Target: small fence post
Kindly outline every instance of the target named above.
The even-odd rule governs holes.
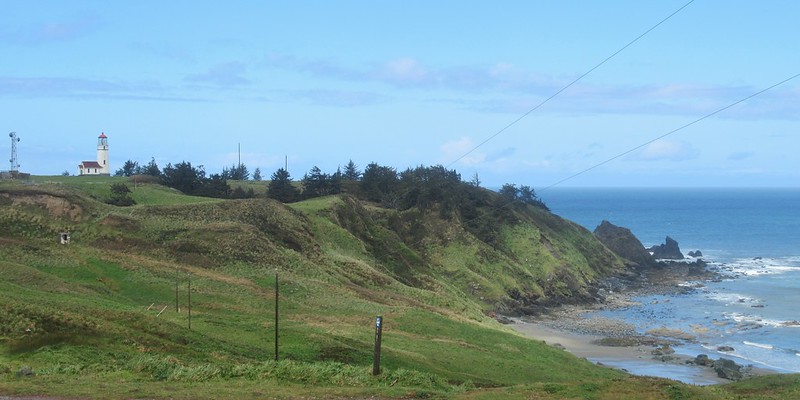
[[[275,341],[274,339],[275,347],[275,361],[279,361],[279,298],[279,288],[278,273],[276,269],[275,276],[275,320],[274,324],[275,328]]]
[[[373,375],[380,375],[380,361],[381,349],[382,325],[382,316],[377,316],[375,326],[375,339],[373,361]]]

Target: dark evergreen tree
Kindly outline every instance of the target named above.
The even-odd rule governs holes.
[[[137,172],[144,175],[155,176],[160,176],[161,172],[154,158],[151,158],[151,160],[148,164],[141,168],[139,172]]]
[[[470,179],[470,184],[476,187],[480,187],[481,183],[481,181],[477,172],[473,175],[473,176],[471,180]]]
[[[399,206],[403,209],[414,207],[425,209],[438,204],[444,216],[449,216],[450,212],[456,208],[465,196],[463,183],[459,174],[454,170],[448,170],[440,165],[430,167],[419,166],[413,169],[408,169],[400,174],[401,188],[400,192],[404,194],[401,199]]]
[[[111,185],[111,194],[109,198],[106,203],[118,206],[131,206],[137,203],[130,197],[131,190],[125,184],[121,183],[115,183]]]
[[[304,177],[301,182],[303,187],[303,198],[311,198],[324,196],[332,194],[339,191],[334,190],[333,179],[330,175],[324,173],[315,165]]]
[[[342,175],[341,171],[338,167],[337,170],[334,174],[330,176],[330,194],[338,194],[342,192]]]
[[[202,166],[195,168],[188,162],[184,161],[173,166],[170,162],[162,171],[162,180],[165,185],[176,189],[186,194],[196,194],[198,190],[202,185],[205,178],[205,172]]]
[[[533,188],[525,185],[521,185],[518,192],[518,200],[523,203],[527,204],[544,209],[549,211],[549,209],[542,200],[537,197]]]
[[[358,169],[357,165],[351,159],[345,167],[344,171],[342,174],[342,180],[358,181],[361,177],[361,173]]]
[[[500,201],[504,203],[508,203],[512,202],[516,200],[518,195],[518,189],[515,184],[505,183],[501,188],[498,193],[500,194]]]
[[[247,167],[243,163],[238,165],[234,165],[229,168],[223,168],[222,177],[226,179],[235,180],[248,180],[249,176],[249,172]]]
[[[227,183],[227,180],[219,174],[213,174],[206,178],[201,178],[201,182],[200,186],[196,188],[192,194],[199,196],[219,198],[226,198],[230,197],[231,191],[230,187]]]
[[[117,176],[122,176],[129,177],[135,174],[139,174],[140,168],[138,162],[130,160],[127,160],[120,169],[117,170],[114,175]]]
[[[260,181],[262,180],[262,176],[261,171],[259,167],[257,167],[254,172],[253,175],[253,180],[256,181]]]
[[[515,184],[509,184],[507,183],[502,186],[499,192],[500,196],[500,206],[506,205],[515,201],[521,204],[531,205],[549,211],[549,209],[543,201],[536,197],[535,191],[531,187],[524,185],[517,188]]]
[[[373,162],[366,167],[360,181],[360,185],[361,191],[368,201],[379,202],[389,206],[395,206],[394,196],[399,188],[399,182],[396,170],[393,168],[385,166],[381,166]]]
[[[292,184],[292,179],[289,173],[285,169],[281,168],[272,174],[270,182],[267,189],[267,197],[286,203],[290,203],[298,200],[300,196],[299,190]]]

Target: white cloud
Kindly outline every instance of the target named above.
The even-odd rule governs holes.
[[[385,77],[389,81],[418,83],[426,81],[429,77],[429,73],[427,69],[415,60],[410,58],[402,58],[386,62],[378,75]]]
[[[449,164],[458,160],[458,162],[464,165],[474,165],[483,162],[486,158],[484,154],[471,150],[475,149],[475,145],[469,137],[461,137],[460,139],[446,142],[440,147],[444,161],[444,163]]]
[[[650,161],[665,160],[678,161],[691,159],[697,157],[699,152],[688,143],[680,141],[674,141],[662,139],[651,143],[644,147],[639,154],[639,159]]]

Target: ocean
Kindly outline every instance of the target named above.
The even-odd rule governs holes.
[[[642,333],[661,327],[685,330],[698,338],[676,348],[677,352],[687,355],[707,354],[712,358],[728,357],[741,364],[749,364],[782,372],[800,372],[800,239],[800,188],[737,189],[725,188],[646,189],[640,188],[553,188],[537,194],[554,213],[580,224],[591,231],[604,219],[630,229],[646,247],[664,243],[666,235],[676,240],[684,254],[699,249],[710,266],[717,268],[727,277],[720,282],[686,283],[696,289],[685,295],[650,296],[637,299],[640,305],[620,310],[599,312],[605,317],[618,318],[634,325]]]

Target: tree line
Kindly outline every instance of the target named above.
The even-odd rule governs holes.
[[[362,170],[351,160],[343,167],[332,173],[326,173],[316,166],[306,173],[299,182],[295,182],[287,170],[281,167],[271,175],[266,192],[267,197],[286,203],[342,193],[348,193],[360,199],[380,204],[384,207],[402,210],[414,207],[424,210],[436,206],[444,216],[455,211],[468,218],[477,214],[477,208],[484,206],[504,207],[514,203],[533,206],[547,210],[547,206],[536,195],[532,188],[524,185],[504,184],[499,191],[499,196],[491,196],[486,189],[481,188],[477,174],[468,182],[463,181],[459,173],[441,166],[419,166],[401,171],[372,162]],[[256,196],[252,189],[244,190],[238,186],[232,190],[227,180],[249,180],[258,181],[262,180],[260,168],[256,168],[251,176],[247,167],[243,164],[223,168],[221,173],[207,174],[203,166],[193,166],[191,162],[183,161],[174,165],[170,163],[161,170],[152,158],[148,164],[141,166],[136,161],[128,160],[114,175],[119,176],[148,175],[165,185],[190,195],[221,198],[251,198]]]

